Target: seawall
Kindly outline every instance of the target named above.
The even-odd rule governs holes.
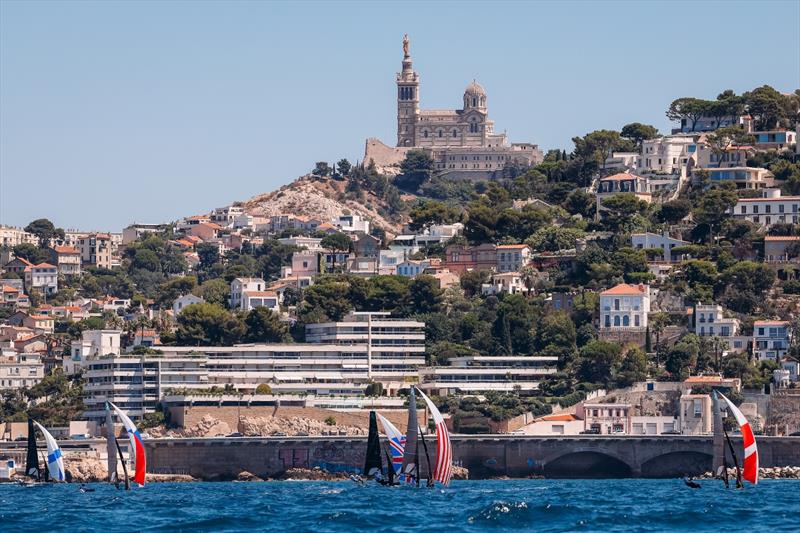
[[[540,437],[491,435],[487,436],[453,436],[454,462],[469,469],[471,479],[477,479],[506,476],[520,478],[538,475],[553,478],[676,477],[688,474],[695,476],[712,469],[712,437],[665,436],[653,437],[610,436]],[[312,468],[317,467],[336,472],[358,471],[363,466],[366,437],[278,437],[246,438],[195,439],[156,439],[146,441],[149,472],[165,474],[186,474],[205,479],[232,479],[245,470],[261,477],[273,477],[291,467]],[[800,466],[800,437],[758,437],[761,467]],[[427,442],[432,461],[435,460],[435,442],[429,437]],[[423,453],[420,461],[423,477],[427,470]],[[740,452],[741,440],[733,437],[734,447]]]

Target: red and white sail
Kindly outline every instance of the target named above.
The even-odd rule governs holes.
[[[744,458],[743,479],[757,485],[758,479],[759,463],[757,447],[755,439],[750,423],[738,408],[723,394],[719,393],[720,397],[724,399],[730,411],[735,418],[740,428],[743,440],[744,452]]]
[[[107,402],[114,410],[122,422],[130,439],[130,446],[129,455],[132,455],[135,465],[134,475],[132,480],[141,486],[145,486],[146,470],[146,460],[145,451],[142,438],[136,427],[128,416],[113,403]]]
[[[417,389],[418,393],[426,403],[431,412],[436,428],[437,445],[436,466],[433,475],[433,479],[438,481],[445,485],[449,484],[452,476],[452,447],[449,434],[443,417],[437,408],[429,398],[421,391]]]

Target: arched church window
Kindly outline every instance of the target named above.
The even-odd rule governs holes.
[[[425,130],[423,132],[423,137],[427,138],[428,136],[428,132],[429,131]]]
[[[452,132],[452,137],[456,138],[458,134],[456,129],[455,128]]]
[[[443,130],[439,129],[441,130],[438,130],[438,135],[441,139],[443,136]]]
[[[474,96],[472,99],[472,105],[474,108],[477,104],[476,103],[476,99]]]

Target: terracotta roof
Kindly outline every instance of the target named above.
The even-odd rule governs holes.
[[[628,173],[620,173],[600,179],[600,181],[617,181],[635,179],[644,179],[639,176],[634,174]]]
[[[70,246],[56,246],[52,248],[56,253],[61,254],[79,254],[80,252],[77,248]]]
[[[691,376],[685,380],[685,383],[721,383],[724,379],[720,376]]]
[[[32,314],[27,316],[36,320],[52,320],[52,317],[45,315],[34,315]]]
[[[556,414],[554,415],[548,415],[544,416],[539,419],[541,421],[571,421],[580,420],[578,417],[572,414]]]
[[[277,294],[275,292],[255,291],[243,291],[243,294],[246,294],[247,296],[254,297],[273,297],[277,298]]]
[[[777,326],[788,325],[790,321],[768,320],[760,320],[754,322],[754,326],[759,326],[757,325],[764,326]]]
[[[631,285],[623,283],[609,289],[600,293],[603,295],[641,295],[647,292],[647,285]]]
[[[34,266],[34,268],[57,268],[56,266],[48,263],[41,263],[39,264]]]
[[[499,245],[498,244],[497,249],[518,249],[529,248],[529,246],[525,244],[516,244],[514,245]]]
[[[8,285],[2,285],[2,292],[7,293],[19,293],[19,290],[12,286]]]
[[[329,229],[334,227],[333,225],[327,222],[324,222],[318,226],[318,229]]]
[[[795,241],[800,240],[800,236],[765,236],[764,240],[767,241]]]
[[[25,259],[21,257],[16,257],[15,260],[17,260],[27,266],[33,266],[33,264]]]

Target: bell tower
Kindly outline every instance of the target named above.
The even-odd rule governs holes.
[[[397,93],[397,147],[403,147],[416,146],[415,130],[419,112],[419,76],[413,69],[411,57],[409,51],[409,40],[406,33],[403,40],[403,47],[404,57],[402,63],[402,71],[396,75]]]

